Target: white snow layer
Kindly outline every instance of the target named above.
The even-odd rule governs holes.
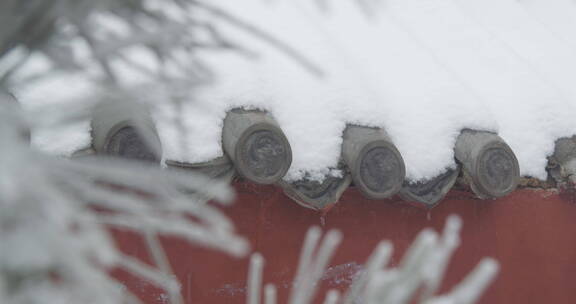
[[[340,156],[341,136],[346,123],[384,127],[404,157],[409,181],[432,178],[454,164],[453,148],[456,137],[463,128],[497,131],[518,156],[522,175],[545,179],[546,156],[551,155],[556,138],[576,135],[576,4],[569,0],[385,0],[372,15],[366,15],[351,1],[331,1],[327,11],[320,10],[312,0],[276,1],[269,3],[258,0],[227,1],[217,0],[211,2],[269,33],[296,50],[321,69],[322,76],[315,75],[274,47],[232,26],[225,27],[227,35],[256,53],[256,60],[225,52],[209,53],[202,56],[216,72],[217,82],[200,90],[180,109],[159,101],[156,118],[164,149],[164,158],[193,163],[211,160],[222,155],[221,140],[222,121],[227,110],[240,106],[266,109],[275,117],[291,144],[294,161],[285,179],[321,178],[335,167]],[[42,149],[57,153],[67,153],[86,144],[86,137],[61,132],[57,138],[39,138],[34,142]],[[34,103],[34,96],[47,97],[47,93],[37,94],[32,90],[22,95],[25,103]],[[187,132],[182,133],[172,123],[179,114]],[[52,83],[38,88],[63,87]],[[62,93],[60,88],[52,90],[53,95]]]

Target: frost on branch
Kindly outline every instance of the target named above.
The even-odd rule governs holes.
[[[237,256],[247,252],[247,243],[235,233],[233,225],[219,210],[205,202],[212,198],[228,203],[233,195],[228,187],[201,177],[174,170],[168,171],[120,160],[99,158],[65,159],[49,157],[29,147],[29,130],[39,128],[59,128],[85,122],[90,119],[94,104],[101,100],[138,100],[143,94],[155,101],[178,103],[190,96],[199,85],[213,80],[211,72],[196,55],[199,51],[232,51],[253,57],[253,53],[246,47],[238,45],[219,29],[222,24],[249,32],[272,45],[314,73],[319,73],[317,68],[295,50],[262,31],[227,13],[202,1],[92,0],[9,0],[0,2],[0,92],[23,90],[39,80],[66,74],[71,75],[75,85],[85,79],[96,90],[90,100],[53,100],[54,96],[42,96],[47,103],[33,109],[21,110],[11,95],[3,93],[0,97],[0,223],[0,302],[9,304],[26,303],[129,303],[138,301],[107,274],[112,268],[122,268],[166,290],[172,303],[182,302],[178,284],[173,275],[158,236],[163,235],[175,236]],[[155,266],[150,266],[120,252],[114,247],[106,228],[111,226],[143,233]],[[150,83],[155,85],[151,93],[143,90]]]
[[[18,0],[8,0],[0,3],[0,15],[3,21],[3,27],[0,31],[0,59],[6,60],[0,67],[0,85],[5,86],[13,85],[13,74],[26,63],[30,56],[37,53],[48,61],[50,66],[44,70],[46,76],[54,75],[54,71],[81,71],[87,73],[96,80],[113,85],[124,85],[136,78],[145,81],[152,80],[185,90],[192,84],[203,84],[213,80],[210,67],[205,64],[199,54],[207,52],[231,51],[253,58],[257,55],[249,46],[236,43],[225,29],[234,28],[246,32],[272,46],[313,73],[320,74],[320,70],[295,49],[261,29],[207,1],[193,0],[171,0],[167,1],[133,0],[110,1],[106,0],[39,0],[22,2]],[[33,80],[41,75],[36,75],[29,75]]]
[[[247,60],[257,60],[260,55],[250,43],[242,42],[235,34],[242,32],[258,41],[262,41],[312,74],[319,75],[322,71],[294,46],[284,43],[281,39],[216,5],[212,1],[189,0],[156,1],[152,0],[39,0],[28,1],[10,0],[0,3],[0,18],[4,27],[0,28],[0,88],[22,95],[31,107],[68,101],[78,103],[115,100],[134,101],[146,104],[159,116],[154,118],[168,125],[170,135],[180,139],[176,145],[177,150],[185,153],[188,146],[186,116],[180,115],[186,106],[195,102],[199,90],[218,80],[206,57],[231,53]],[[76,141],[60,155],[68,155],[85,145]],[[54,143],[41,143],[49,151],[63,151]],[[42,130],[42,134],[49,133],[48,138],[55,137],[52,130]],[[78,130],[64,130],[72,132],[86,141]],[[40,141],[46,141],[44,135]]]
[[[173,275],[158,236],[163,235],[176,236],[197,244],[223,251],[235,256],[242,256],[248,249],[247,243],[235,233],[233,224],[215,207],[205,202],[210,197],[225,203],[231,201],[233,194],[227,186],[205,178],[174,170],[162,170],[139,163],[115,159],[95,158],[65,159],[50,157],[30,148],[25,131],[39,124],[69,123],[77,119],[85,119],[91,111],[64,111],[52,108],[50,112],[43,113],[22,111],[10,95],[2,94],[0,102],[0,169],[0,238],[2,245],[0,252],[0,302],[9,304],[24,303],[116,303],[133,302],[137,299],[126,292],[120,283],[111,279],[107,273],[114,268],[122,268],[166,290],[172,303],[181,303],[179,285]],[[112,242],[106,228],[110,226],[143,233],[156,266],[152,267],[118,251]]]
[[[174,170],[161,170],[140,163],[100,158],[63,159],[47,156],[29,147],[29,130],[40,128],[60,128],[84,122],[91,118],[93,107],[100,100],[123,102],[134,99],[137,88],[132,79],[138,74],[138,84],[157,83],[161,91],[164,84],[167,93],[157,100],[168,102],[189,94],[196,85],[211,80],[209,70],[196,60],[194,52],[199,49],[227,49],[241,51],[234,44],[220,35],[211,21],[210,6],[195,14],[201,3],[194,1],[164,1],[160,7],[156,1],[3,1],[0,5],[2,25],[0,32],[0,87],[8,91],[35,84],[33,80],[53,77],[63,73],[77,73],[105,91],[87,102],[80,100],[52,100],[53,96],[44,96],[48,104],[23,111],[11,95],[3,93],[0,97],[0,232],[0,303],[129,303],[138,301],[120,283],[112,280],[108,273],[112,268],[122,268],[166,290],[172,303],[182,303],[179,287],[157,236],[170,235],[241,257],[248,249],[247,243],[235,233],[233,225],[217,208],[205,203],[210,198],[229,203],[233,194],[228,187],[205,178]],[[142,233],[155,265],[151,266],[118,251],[109,236],[106,227],[115,227]],[[133,56],[143,53],[148,60],[132,61]],[[28,59],[41,65],[25,69]]]
[[[330,290],[325,296],[324,304],[340,303],[345,304],[359,303],[372,304],[392,304],[411,303],[434,304],[471,304],[477,301],[498,273],[498,263],[490,258],[485,258],[460,282],[448,294],[436,295],[443,281],[445,272],[453,253],[460,243],[459,234],[462,220],[456,216],[450,216],[447,220],[444,230],[440,235],[430,229],[426,229],[421,232],[395,268],[389,265],[393,249],[390,241],[382,241],[377,247],[367,261],[364,268],[341,297],[339,290]],[[304,304],[313,303],[317,287],[329,261],[341,239],[340,232],[331,229],[320,244],[321,232],[319,228],[313,227],[308,232],[301,252],[299,265],[292,287],[288,304]],[[248,304],[260,304],[262,273],[264,261],[259,253],[252,255],[248,277]],[[271,284],[266,284],[263,304],[276,304],[275,287]]]

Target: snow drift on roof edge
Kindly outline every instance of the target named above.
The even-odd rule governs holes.
[[[367,18],[350,3],[333,4],[328,14],[320,12],[310,0],[280,1],[268,6],[257,0],[244,0],[241,5],[222,0],[217,3],[293,46],[322,69],[324,76],[318,78],[270,46],[233,28],[227,33],[259,54],[257,60],[250,60],[236,54],[207,54],[203,57],[215,70],[218,80],[215,85],[198,91],[194,99],[177,110],[155,100],[147,100],[159,106],[155,114],[164,147],[164,158],[188,162],[206,161],[222,155],[220,141],[222,120],[227,110],[241,105],[266,109],[272,113],[290,141],[293,152],[293,164],[286,178],[292,180],[304,177],[320,179],[335,167],[340,155],[341,136],[346,123],[385,127],[405,160],[408,180],[416,180],[434,177],[453,164],[453,144],[461,128],[469,128],[498,131],[518,156],[522,174],[545,179],[546,156],[551,153],[555,139],[576,133],[574,92],[567,89],[566,79],[576,79],[576,59],[571,45],[554,35],[547,35],[554,26],[544,26],[554,20],[538,14],[513,1],[444,1],[392,0],[383,5],[376,18]],[[36,136],[39,147],[59,153],[75,150],[87,142],[75,128],[76,141],[58,142],[45,137],[70,138],[61,132]],[[22,95],[23,101],[33,103],[34,97],[63,94],[61,89],[49,91],[57,80],[50,80],[53,84],[36,87],[43,95],[27,92]],[[181,134],[172,123],[174,115],[182,115],[187,133]],[[91,93],[90,89],[82,88],[74,96]],[[547,47],[533,48],[546,41]],[[144,94],[143,99],[160,96]],[[137,77],[126,71],[126,78]],[[486,9],[498,5],[498,11]]]

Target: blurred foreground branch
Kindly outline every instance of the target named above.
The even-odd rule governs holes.
[[[490,258],[484,258],[468,276],[454,287],[451,291],[443,295],[436,295],[443,281],[445,272],[453,253],[460,243],[459,234],[461,226],[461,219],[455,215],[447,219],[443,233],[439,235],[431,229],[421,231],[396,268],[389,265],[392,254],[392,244],[388,241],[382,241],[368,259],[363,269],[355,277],[347,291],[342,296],[338,290],[331,290],[326,294],[324,302],[332,304],[338,303],[347,304],[357,303],[372,304],[394,304],[411,303],[434,304],[471,304],[476,303],[498,272],[498,263]],[[292,287],[288,304],[304,304],[313,303],[320,280],[325,271],[329,261],[341,239],[340,232],[331,229],[320,244],[321,232],[319,228],[313,227],[307,233],[301,253],[299,265]],[[260,254],[254,254],[251,259],[248,280],[247,296],[249,304],[276,304],[275,285],[266,284],[264,302],[260,301],[262,271],[264,267],[264,261]]]
[[[201,245],[223,251],[234,256],[241,256],[248,252],[248,243],[235,233],[233,224],[218,208],[205,202],[212,198],[229,203],[233,197],[232,191],[225,185],[203,177],[177,171],[168,171],[125,160],[98,158],[63,159],[46,156],[30,148],[24,130],[31,121],[39,122],[30,113],[22,111],[10,96],[2,95],[0,102],[0,138],[3,144],[0,154],[0,239],[3,245],[0,254],[0,302],[5,303],[114,303],[134,302],[136,297],[127,293],[120,283],[111,279],[108,273],[111,269],[120,268],[139,276],[168,291],[174,304],[179,302],[179,284],[173,274],[157,236],[170,235]],[[115,227],[144,234],[149,249],[157,265],[153,268],[117,250],[106,227]]]

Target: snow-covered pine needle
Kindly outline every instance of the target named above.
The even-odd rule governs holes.
[[[316,248],[320,234],[319,228],[314,227],[309,230],[306,238],[305,245],[303,248],[297,276],[295,280],[295,284],[290,294],[289,303],[295,304],[300,303],[309,303],[313,299],[319,280],[323,274],[328,263],[341,240],[342,236],[340,232],[336,230],[330,230],[326,235],[321,244]]]
[[[168,276],[175,277],[174,273],[161,243],[160,242],[158,234],[152,231],[148,231],[144,228],[144,239],[149,252],[150,252],[153,260],[155,264],[159,271]],[[180,304],[184,303],[182,296],[180,284],[168,284],[166,288],[171,304]]]
[[[433,253],[430,261],[426,264],[424,274],[423,272],[424,282],[423,281],[424,288],[421,294],[421,301],[424,301],[434,295],[440,287],[444,277],[445,271],[451,258],[453,253],[460,243],[459,234],[462,223],[461,219],[459,217],[452,215],[447,218],[443,234],[440,240],[437,248]]]
[[[109,271],[114,268],[126,270],[167,291],[172,303],[181,303],[180,285],[171,268],[163,248],[158,241],[158,235],[171,235],[201,245],[218,249],[236,256],[243,256],[248,250],[248,243],[235,233],[233,224],[219,209],[205,202],[207,198],[230,199],[232,191],[222,184],[211,182],[204,178],[196,178],[181,171],[167,170],[139,163],[99,158],[62,159],[48,156],[30,148],[25,131],[29,126],[26,112],[2,95],[0,99],[0,138],[3,143],[0,153],[0,235],[2,246],[0,257],[0,301],[8,304],[33,303],[134,303],[136,298],[123,289],[122,284],[110,277]],[[144,234],[156,266],[150,266],[117,250],[107,230],[110,226],[125,228]]]
[[[499,267],[497,262],[490,258],[484,258],[468,276],[454,288],[451,292],[446,295],[440,296],[423,303],[428,304],[471,304],[476,302],[487,288],[491,281],[493,281],[498,271]]]
[[[460,243],[459,232],[463,221],[457,216],[453,215],[448,217],[441,237],[431,229],[425,229],[419,233],[397,267],[388,266],[392,253],[392,244],[388,241],[380,242],[368,260],[363,270],[353,278],[352,282],[341,298],[339,291],[333,289],[325,294],[324,303],[334,304],[338,303],[347,304],[406,304],[410,303],[433,304],[474,304],[497,275],[498,263],[490,258],[483,259],[469,275],[445,295],[435,295],[443,281],[445,271],[454,251]],[[333,230],[328,232],[322,243],[318,246],[322,233],[318,227],[313,227],[308,230],[301,252],[298,268],[292,286],[288,304],[309,304],[314,302],[314,292],[320,283],[320,279],[325,272],[327,264],[341,238],[340,233]],[[249,291],[259,284],[252,284],[249,275]],[[270,283],[266,288],[273,287]]]
[[[264,261],[262,256],[258,253],[256,253],[251,256],[248,277],[248,281],[247,304],[260,304],[261,294],[262,290],[262,273],[264,265]]]
[[[391,243],[388,241],[381,241],[368,260],[365,267],[357,277],[355,278],[344,297],[343,304],[353,304],[358,298],[361,293],[365,293],[366,286],[370,278],[371,278],[379,271],[388,264],[389,260],[391,257],[393,248]]]
[[[277,293],[276,286],[273,284],[267,284],[266,283],[264,292],[265,294],[265,300],[264,304],[276,304],[277,302]]]
[[[324,302],[324,304],[336,304],[340,298],[340,294],[338,290],[332,289],[327,292],[326,295]]]

